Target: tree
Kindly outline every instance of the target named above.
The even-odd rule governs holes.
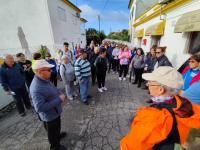
[[[120,32],[111,32],[107,37],[107,38],[117,40],[128,41],[128,30],[126,29],[124,29]]]
[[[96,44],[100,44],[102,41],[103,40],[107,37],[106,36],[104,32],[102,31],[99,33],[96,29],[92,28],[88,28],[86,31],[86,33],[87,45],[88,45],[92,42],[90,41],[94,41]]]

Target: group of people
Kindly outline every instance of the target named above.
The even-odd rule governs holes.
[[[15,61],[12,55],[6,55],[4,63],[0,68],[1,85],[6,93],[14,97],[18,111],[21,116],[25,116],[25,108],[29,110],[32,106],[31,101],[35,110],[38,114],[39,118],[43,123],[46,130],[51,149],[58,150],[65,147],[60,145],[60,139],[66,136],[66,132],[61,132],[61,122],[62,104],[65,100],[65,95],[69,101],[73,101],[74,97],[78,96],[78,92],[76,92],[74,82],[78,82],[79,88],[80,99],[83,104],[88,105],[90,96],[88,94],[90,79],[91,77],[93,87],[96,83],[96,78],[98,85],[97,90],[101,93],[108,90],[105,85],[106,75],[112,69],[114,74],[118,74],[119,81],[126,81],[128,72],[130,72],[130,77],[134,77],[134,83],[140,88],[144,82],[144,89],[148,88],[151,98],[149,102],[150,106],[139,109],[133,119],[130,132],[120,142],[121,150],[147,150],[152,149],[159,150],[164,149],[171,150],[175,147],[175,143],[181,147],[186,141],[188,135],[191,128],[200,128],[200,95],[198,91],[200,84],[200,67],[199,69],[200,58],[199,54],[192,55],[177,71],[172,65],[165,54],[167,47],[162,47],[152,46],[149,52],[145,55],[141,47],[130,50],[128,46],[118,43],[103,43],[98,47],[92,42],[88,48],[82,48],[78,44],[72,52],[69,48],[69,44],[66,42],[63,44],[64,50],[59,50],[55,59],[52,59],[50,53],[46,53],[45,59],[38,53],[33,53],[33,61],[27,60],[22,52],[16,55],[17,60]],[[56,88],[58,75],[65,86],[66,95],[60,91]]]

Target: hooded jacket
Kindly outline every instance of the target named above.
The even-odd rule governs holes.
[[[132,123],[130,132],[120,141],[121,150],[152,150],[154,146],[165,140],[168,136],[171,130],[172,130],[173,122],[173,118],[169,111],[165,108],[161,109],[159,109],[152,107],[142,107],[144,108],[139,109]],[[195,128],[200,128],[200,107],[197,105],[193,104],[188,100],[184,98],[179,96],[175,96],[174,101],[174,106],[172,109],[175,115],[176,120],[177,124],[177,127],[180,138],[180,144],[184,144],[188,136],[190,129]]]

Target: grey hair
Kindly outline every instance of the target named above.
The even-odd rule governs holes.
[[[162,84],[158,82],[157,82],[159,85],[165,89],[165,94],[170,95],[168,96],[173,96],[178,94],[180,89],[172,88]]]

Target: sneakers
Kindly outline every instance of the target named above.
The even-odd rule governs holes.
[[[74,100],[73,97],[68,97],[69,100],[72,101]]]
[[[126,78],[124,76],[123,81],[126,81]]]
[[[24,112],[19,114],[21,115],[19,116],[23,117],[27,114]]]
[[[107,88],[106,87],[102,87],[102,90],[107,91]]]
[[[98,90],[101,94],[103,91],[103,89],[102,88],[98,88]]]
[[[119,77],[119,81],[123,80],[121,79],[123,78]]]

